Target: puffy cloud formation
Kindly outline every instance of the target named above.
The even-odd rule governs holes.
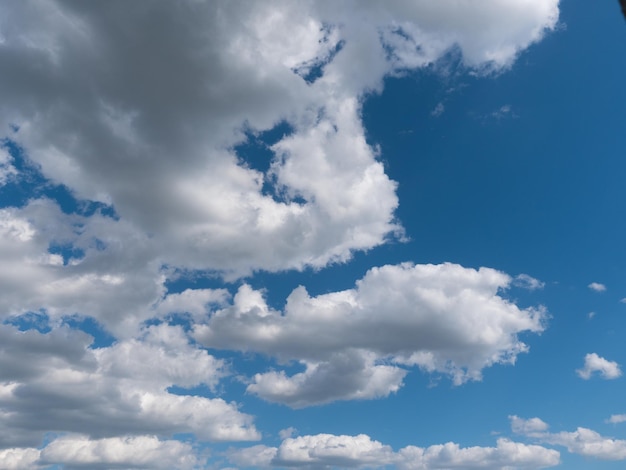
[[[585,360],[584,367],[576,371],[580,378],[586,380],[590,379],[593,374],[597,372],[605,379],[614,379],[619,378],[622,374],[619,364],[613,361],[609,361],[595,353],[590,353],[585,356]]]
[[[174,3],[167,1],[130,3],[118,0],[101,4],[56,0],[44,4],[28,1],[2,5],[0,12],[0,65],[5,72],[0,79],[0,132],[18,143],[48,178],[66,185],[80,198],[112,203],[120,216],[149,238],[151,248],[169,265],[220,271],[229,276],[239,276],[260,269],[275,271],[347,260],[353,251],[375,247],[401,229],[393,217],[396,206],[395,184],[386,175],[373,147],[367,144],[360,117],[361,100],[369,91],[381,89],[384,76],[433,63],[458,47],[466,65],[482,71],[510,67],[518,52],[542,38],[558,22],[558,0],[485,0],[478,9],[473,2],[341,2],[325,1],[209,2]],[[255,163],[236,151],[238,143],[286,121],[292,131],[271,144],[268,160]]]
[[[3,447],[31,447],[39,445],[46,433],[79,433],[95,438],[113,437],[130,433],[170,436],[176,433],[194,433],[198,439],[206,441],[253,440],[261,437],[252,424],[251,417],[240,412],[235,404],[220,399],[169,393],[168,388],[174,385],[185,388],[204,385],[212,389],[226,373],[223,361],[215,359],[204,351],[191,346],[180,328],[163,325],[148,327],[141,338],[118,342],[108,347],[89,349],[92,338],[86,334],[63,326],[46,333],[30,330],[22,332],[4,324],[0,329],[0,441]]]
[[[248,389],[264,398],[297,407],[339,399],[379,397],[387,395],[400,387],[406,371],[399,366],[418,366],[427,371],[449,374],[456,384],[480,379],[482,369],[494,364],[513,363],[519,353],[527,351],[527,346],[519,340],[517,334],[524,331],[539,332],[543,330],[544,312],[540,309],[521,309],[498,294],[512,282],[510,276],[487,267],[476,270],[452,264],[432,265],[413,265],[409,263],[370,269],[353,289],[311,297],[303,287],[296,288],[288,298],[284,313],[270,309],[260,293],[245,285],[240,288],[231,306],[211,313],[205,324],[195,325],[194,337],[207,347],[258,352],[273,356],[282,361],[299,360],[305,367],[305,371],[289,377],[282,371],[257,374]]]
[[[564,432],[552,433],[547,431],[548,425],[536,417],[529,420],[522,419],[516,416],[510,417],[513,431],[533,437],[544,443],[566,447],[569,452],[589,457],[605,460],[622,460],[626,459],[626,440],[619,440],[603,436],[593,430],[582,427],[578,427],[575,432]]]
[[[605,285],[600,283],[594,282],[593,282],[588,285],[588,288],[596,292],[603,292],[607,289]]]
[[[257,446],[231,451],[229,458],[233,463],[243,467],[326,468],[334,467],[349,468],[378,468],[392,465],[397,469],[416,470],[459,468],[499,469],[508,468],[538,469],[555,466],[560,463],[560,452],[535,445],[527,445],[504,439],[498,439],[496,447],[473,447],[463,448],[452,442],[441,445],[435,445],[425,448],[408,446],[395,453],[391,447],[371,439],[368,435],[347,436],[343,435],[318,434],[285,439],[279,447]]]

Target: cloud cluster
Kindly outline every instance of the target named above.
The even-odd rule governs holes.
[[[303,287],[296,288],[288,297],[284,312],[270,309],[260,293],[245,285],[240,288],[231,305],[210,314],[205,324],[196,324],[193,337],[207,347],[264,353],[283,361],[298,360],[306,367],[304,371],[289,377],[282,371],[273,371],[256,375],[248,390],[270,400],[297,407],[339,399],[385,397],[400,387],[406,371],[401,366],[418,366],[427,371],[450,375],[456,384],[480,379],[482,369],[494,364],[513,363],[519,353],[527,351],[527,347],[517,336],[526,331],[538,333],[543,330],[545,316],[542,309],[521,309],[499,294],[511,284],[511,277],[489,268],[472,269],[452,264],[430,265],[407,264],[373,267],[352,289],[311,297]]]
[[[216,398],[170,393],[169,388],[174,385],[185,388],[203,385],[212,390],[226,373],[225,363],[190,345],[181,328],[164,325],[148,327],[141,338],[118,342],[108,347],[89,349],[92,338],[85,333],[65,327],[56,328],[46,334],[35,330],[21,331],[3,324],[0,328],[0,441],[3,447],[38,447],[46,433],[76,433],[99,439],[129,434],[171,436],[177,433],[192,433],[203,441],[254,440],[261,438],[253,425],[251,417],[240,412],[236,404]]]
[[[562,432],[554,433],[548,432],[548,425],[537,417],[530,420],[525,420],[516,416],[510,416],[513,431],[536,439],[543,443],[566,447],[569,452],[581,455],[587,457],[596,458],[604,460],[626,460],[626,440],[620,440],[603,436],[593,430],[582,427],[578,427],[574,432]]]
[[[557,466],[560,462],[560,452],[535,445],[527,445],[504,439],[498,439],[496,447],[473,447],[461,448],[458,444],[450,442],[442,445],[435,445],[425,448],[408,446],[396,452],[390,447],[372,439],[366,435],[349,436],[345,435],[317,434],[285,439],[279,447],[268,447],[262,445],[231,451],[229,457],[232,462],[242,467],[265,468],[329,468],[338,466],[342,468],[379,468],[392,465],[400,470],[422,470],[452,468],[472,468],[493,470],[511,467],[515,468],[536,469]]]
[[[136,469],[168,469],[190,470],[204,467],[192,446],[176,440],[160,440],[153,436],[131,436],[97,439],[93,440],[81,435],[67,435],[53,440],[42,449],[31,448],[21,449],[11,449],[0,451],[0,467],[7,470],[24,470],[36,468],[47,468],[51,465],[61,465],[67,470],[86,468],[103,470],[113,468]]]

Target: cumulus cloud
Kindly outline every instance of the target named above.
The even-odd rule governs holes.
[[[78,197],[112,203],[122,218],[131,221],[147,236],[166,264],[218,271],[236,277],[258,269],[274,271],[348,260],[354,250],[364,250],[380,244],[400,229],[393,216],[397,203],[395,184],[387,177],[374,149],[367,144],[360,117],[361,101],[367,92],[381,89],[383,77],[401,70],[418,68],[442,58],[452,47],[458,47],[468,68],[495,70],[510,66],[519,52],[544,36],[558,22],[558,0],[509,1],[487,0],[478,9],[470,2],[387,2],[380,4],[275,1],[250,4],[245,2],[173,4],[166,1],[132,4],[121,1],[79,4],[60,0],[43,4],[28,2],[2,5],[2,69],[9,71],[0,78],[0,125],[50,179],[67,185]],[[272,145],[273,158],[256,168],[235,151],[237,144],[246,141],[246,129],[256,134],[287,121],[293,132]],[[319,67],[320,78],[308,81],[307,71]]]
[[[596,432],[590,429],[579,427],[574,432],[564,432],[552,433],[547,431],[548,426],[544,422],[537,418],[526,420],[513,416],[511,420],[513,431],[538,439],[542,443],[566,447],[569,452],[593,458],[605,460],[622,460],[626,459],[626,440],[619,440],[603,436]],[[540,427],[536,423],[541,423]]]
[[[593,282],[588,285],[588,288],[596,292],[603,292],[607,289],[605,285],[600,283],[594,282]]]
[[[175,385],[186,388],[202,385],[212,388],[227,373],[223,362],[190,345],[181,329],[165,325],[148,327],[141,338],[118,342],[108,347],[93,349],[88,347],[92,339],[89,335],[62,326],[44,334],[34,330],[22,332],[4,324],[0,329],[0,440],[4,447],[31,447],[39,445],[46,433],[70,432],[84,434],[94,438],[106,438],[131,433],[167,436],[182,432],[193,433],[201,441],[255,440],[260,437],[253,425],[251,417],[240,412],[235,404],[220,399],[169,393],[168,388]]]
[[[551,467],[560,464],[560,452],[535,445],[527,445],[504,439],[498,439],[496,447],[473,447],[461,448],[458,444],[450,442],[442,445],[435,445],[425,448],[408,446],[396,452],[389,446],[374,440],[363,434],[355,436],[344,435],[318,434],[285,439],[279,447],[258,446],[231,451],[229,455],[230,461],[243,467],[324,468],[328,467],[355,468],[378,468],[392,465],[396,468],[410,470],[423,470],[449,468],[475,468],[496,470],[509,467],[535,469]]]
[[[514,415],[508,417],[510,419],[512,431],[515,433],[531,436],[545,431],[549,428],[548,424],[543,421],[537,417],[529,419],[524,419]]]
[[[617,424],[624,422],[626,422],[626,414],[619,414],[615,415],[612,415],[607,421],[608,423]]]
[[[613,361],[609,361],[595,353],[590,353],[585,356],[584,368],[575,370],[582,379],[586,380],[590,379],[593,374],[597,372],[605,379],[614,379],[619,378],[622,374],[619,364]]]
[[[258,352],[273,356],[282,361],[298,360],[305,366],[305,371],[290,377],[281,371],[257,374],[248,390],[270,400],[300,406],[343,398],[370,398],[386,395],[398,389],[405,374],[401,366],[418,366],[427,371],[449,374],[456,384],[480,379],[482,369],[495,364],[514,363],[518,354],[529,348],[516,336],[523,331],[538,332],[543,331],[545,315],[542,309],[521,309],[498,294],[512,282],[506,274],[487,268],[476,270],[452,264],[432,265],[413,265],[408,263],[371,269],[352,289],[311,297],[303,287],[296,288],[288,297],[284,313],[268,308],[261,293],[245,285],[240,288],[231,306],[212,312],[205,323],[195,325],[193,336],[206,347]]]

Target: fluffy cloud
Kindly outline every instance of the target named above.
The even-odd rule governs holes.
[[[626,414],[616,414],[618,415],[613,415],[606,421],[609,423],[616,424],[624,422],[626,422]]]
[[[596,292],[603,292],[607,289],[605,285],[600,283],[594,282],[593,282],[588,285],[588,288]]]
[[[585,361],[583,369],[577,369],[577,373],[581,378],[586,380],[590,379],[593,374],[597,372],[605,379],[614,379],[619,378],[622,374],[619,364],[613,361],[609,361],[601,357],[595,353],[590,353],[585,356]]]
[[[149,308],[163,296],[163,273],[147,247],[149,238],[136,231],[129,223],[98,214],[89,217],[63,213],[57,204],[49,200],[40,199],[31,202],[23,208],[0,208],[0,250],[3,260],[3,268],[0,272],[0,317],[15,316],[27,312],[44,310],[47,314],[56,319],[77,314],[94,317],[111,330],[122,335],[135,334],[140,322],[156,314]],[[76,255],[64,257],[54,251],[54,247],[70,247]]]
[[[559,452],[536,445],[527,445],[500,438],[496,447],[473,447],[463,448],[452,442],[441,445],[434,445],[427,448],[408,446],[395,453],[391,447],[371,439],[368,435],[349,436],[345,435],[318,434],[285,439],[279,447],[256,446],[230,452],[229,459],[234,463],[243,467],[329,468],[339,466],[343,468],[377,468],[392,465],[397,469],[418,470],[458,468],[502,469],[512,467],[516,468],[535,469],[551,467],[559,464],[560,460]]]
[[[127,469],[173,469],[188,470],[200,468],[201,460],[191,445],[175,440],[160,440],[153,436],[132,436],[97,439],[93,440],[81,435],[66,435],[52,440],[43,449],[29,448],[15,448],[0,451],[0,467],[7,470],[27,470],[35,468],[47,468],[51,465],[62,465],[62,468],[68,470],[85,468],[96,469],[122,468]]]
[[[35,467],[40,455],[40,450],[33,448],[10,448],[8,449],[0,449],[0,468],[7,470],[28,470]]]
[[[162,325],[148,328],[142,338],[118,342],[109,347],[94,349],[88,347],[92,339],[88,334],[62,327],[45,334],[34,330],[20,332],[9,326],[0,326],[0,442],[6,447],[32,447],[40,444],[45,433],[67,432],[84,434],[96,438],[113,437],[130,433],[170,436],[179,432],[194,433],[199,440],[219,441],[259,439],[259,435],[252,424],[251,417],[240,412],[235,404],[216,398],[173,394],[167,391],[170,386],[192,387],[204,384],[211,389],[226,373],[223,362],[190,345],[180,328]],[[14,359],[18,357],[23,359],[18,363]]]
[[[526,420],[513,416],[511,420],[514,432],[518,432],[529,436],[535,438],[544,443],[566,447],[569,452],[589,457],[607,460],[622,460],[626,459],[626,440],[618,440],[603,436],[596,432],[590,429],[579,427],[573,432],[563,432],[555,433],[547,432],[547,425],[542,421],[537,418]],[[543,423],[538,427],[536,423]]]
[[[531,436],[545,431],[549,428],[548,424],[543,421],[537,417],[529,419],[524,419],[514,415],[510,416],[509,417],[511,424],[512,431],[515,433]]]
[[[132,469],[148,468],[153,469],[172,469],[189,470],[198,468],[199,461],[191,445],[174,440],[162,441],[153,436],[118,437],[92,440],[84,436],[67,436],[56,439],[46,446],[41,452],[39,463],[43,465],[60,464],[66,469],[82,468],[99,469],[119,468]]]
[[[270,400],[300,406],[343,398],[369,398],[386,395],[398,389],[406,372],[398,366],[418,366],[427,371],[449,374],[457,384],[481,378],[481,370],[494,364],[514,362],[519,353],[527,351],[527,346],[518,339],[517,334],[524,331],[542,332],[544,316],[542,309],[521,309],[498,294],[511,283],[511,278],[503,273],[487,268],[476,270],[452,264],[432,265],[400,264],[371,269],[352,289],[311,297],[303,287],[296,288],[288,298],[284,312],[274,311],[267,306],[260,292],[244,285],[234,298],[232,306],[213,312],[204,324],[195,325],[194,337],[207,347],[259,352],[276,357],[281,361],[298,360],[305,366],[305,371],[290,377],[275,371],[256,375],[248,390]]]
[[[215,270],[234,277],[259,269],[274,270],[320,266],[350,258],[352,252],[381,244],[400,229],[393,216],[397,203],[395,184],[385,174],[373,148],[367,144],[360,117],[361,101],[368,91],[380,89],[384,76],[433,63],[456,46],[468,67],[493,70],[508,67],[520,51],[542,38],[558,22],[558,0],[486,0],[478,8],[471,2],[411,2],[359,3],[270,1],[252,4],[239,1],[220,3],[199,1],[183,5],[166,1],[132,4],[117,0],[104,5],[57,0],[43,4],[26,1],[0,7],[0,65],[5,72],[0,79],[0,130],[18,143],[49,179],[67,185],[78,197],[112,203],[123,220],[133,222],[165,264]],[[293,132],[274,143],[271,158],[257,164],[236,153],[236,145],[247,140],[245,130],[257,134],[286,120]],[[306,78],[314,70],[318,80]]]

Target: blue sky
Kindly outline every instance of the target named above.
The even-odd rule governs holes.
[[[16,2],[0,6],[0,394],[0,469],[172,469],[323,468],[456,469],[621,469],[626,459],[625,349],[626,302],[623,206],[626,165],[623,161],[626,60],[620,52],[626,28],[618,3],[569,0],[398,1],[382,3],[349,1],[177,2],[78,1]]]

